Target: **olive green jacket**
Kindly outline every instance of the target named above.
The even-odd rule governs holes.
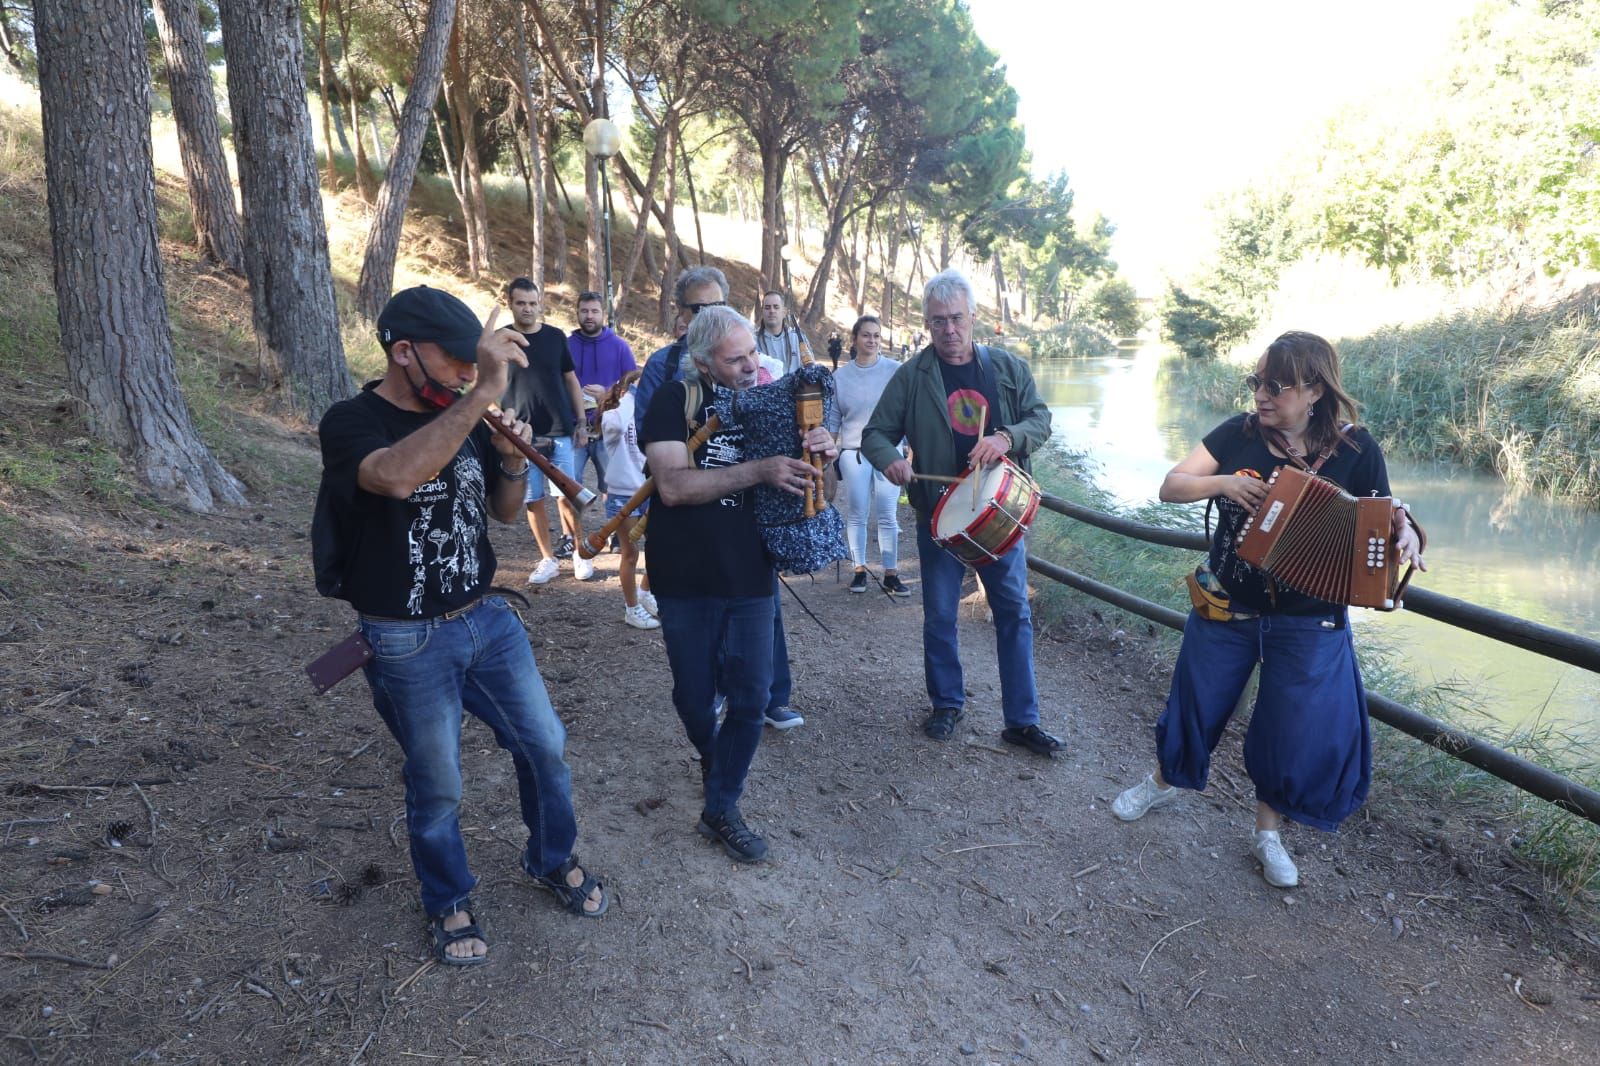
[[[936,352],[930,345],[903,364],[888,382],[863,432],[861,452],[880,471],[902,457],[896,445],[904,437],[913,451],[913,466],[918,473],[954,476],[963,472],[958,463],[954,435],[949,423],[947,396]],[[1051,435],[1051,414],[1038,392],[1027,364],[1004,350],[980,345],[977,357],[988,354],[997,386],[999,409],[991,421],[1011,434],[1015,444],[1008,457],[1027,471],[1030,457]],[[906,489],[911,503],[924,521],[930,516],[944,487],[941,483],[917,480]]]

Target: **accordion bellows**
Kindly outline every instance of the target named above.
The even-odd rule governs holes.
[[[1406,582],[1401,579],[1392,537],[1392,497],[1354,497],[1330,481],[1292,466],[1281,466],[1268,480],[1268,495],[1237,537],[1238,556],[1290,589],[1332,603],[1383,610],[1394,610]]]

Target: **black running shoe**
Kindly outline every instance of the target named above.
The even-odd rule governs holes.
[[[856,571],[849,586],[849,592],[856,594],[863,594],[867,591],[868,585],[868,574],[864,571]]]
[[[913,593],[901,580],[897,574],[886,574],[883,579],[883,586],[886,592],[897,597],[909,597]]]
[[[766,842],[747,826],[737,808],[731,808],[722,814],[709,819],[703,814],[697,828],[699,832],[708,839],[718,841],[729,856],[739,862],[760,862],[766,857],[768,849]]]
[[[557,543],[554,548],[553,554],[556,559],[566,559],[571,558],[574,548],[574,540],[570,535],[564,534]]]

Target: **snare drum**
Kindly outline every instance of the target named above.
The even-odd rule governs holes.
[[[1008,460],[1002,460],[998,465],[970,472],[946,489],[933,511],[931,526],[935,541],[967,565],[977,569],[997,560],[1016,544],[1028,529],[1038,509],[1041,495],[1037,484],[1023,471]],[[978,479],[978,487],[974,490],[973,479]]]

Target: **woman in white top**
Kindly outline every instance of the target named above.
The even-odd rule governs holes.
[[[835,372],[836,396],[841,419],[841,451],[838,464],[847,502],[847,540],[855,571],[849,588],[852,593],[867,592],[866,548],[869,508],[876,507],[879,553],[884,572],[883,587],[889,594],[905,597],[911,594],[897,574],[898,521],[896,511],[900,490],[863,458],[860,449],[862,431],[887,384],[901,364],[880,354],[882,334],[879,318],[869,315],[859,318],[852,329],[851,360]]]
[[[605,475],[607,484],[606,517],[608,521],[620,513],[622,508],[643,483],[645,458],[638,446],[636,422],[634,417],[635,387],[641,372],[634,370],[625,375],[612,389],[602,403],[600,419],[607,460]],[[644,511],[643,504],[624,518],[618,538],[620,559],[619,574],[625,605],[624,622],[638,629],[659,629],[656,602],[649,590],[647,576],[641,577],[636,591],[639,550],[630,533]]]

